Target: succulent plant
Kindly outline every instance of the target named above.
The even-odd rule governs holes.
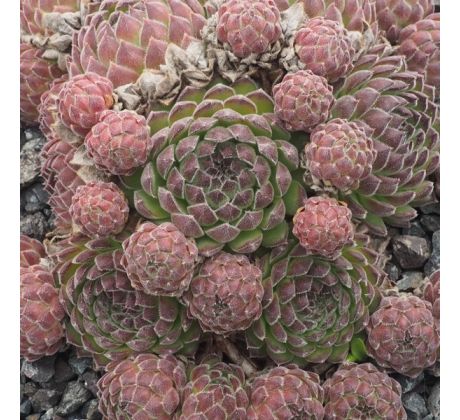
[[[296,32],[294,43],[294,48],[303,68],[311,71],[316,75],[324,77],[330,82],[334,82],[338,79],[346,74],[351,68],[355,52],[351,38],[343,26],[336,21],[321,17],[317,17],[309,20]]]
[[[245,378],[243,370],[237,365],[223,363],[216,358],[209,356],[203,360],[201,364],[193,368],[190,373],[188,382],[183,391],[183,402],[181,412],[178,418],[181,420],[206,420],[223,419],[242,420],[246,419],[246,413],[248,402],[248,397],[245,388]]]
[[[76,231],[93,238],[107,237],[120,233],[123,229],[128,220],[129,214],[129,208],[127,200],[121,190],[114,183],[100,182],[88,182],[90,183],[78,187],[72,198],[72,203],[69,210]]]
[[[320,377],[315,373],[309,372],[302,370],[295,366],[280,366],[259,374],[250,381],[248,394],[250,401],[247,416],[247,420],[281,420],[299,418],[307,418],[313,420],[322,420],[324,415],[324,409],[323,405],[324,393],[320,383]]]
[[[62,132],[58,126],[62,126],[59,116],[59,94],[64,84],[68,79],[68,75],[65,74],[51,83],[49,90],[42,94],[38,108],[38,120],[40,127],[40,129],[50,142],[52,138],[61,137]]]
[[[63,86],[59,93],[59,101],[58,105],[60,118],[63,123],[76,134],[84,137],[92,127],[97,123],[102,112],[113,107],[114,101],[112,94],[113,88],[111,81],[94,73],[89,72],[83,75],[78,75],[69,79]]]
[[[424,19],[406,27],[400,32],[398,41],[399,45],[398,53],[404,55],[407,61],[408,69],[415,71],[424,76],[425,83],[434,87],[439,95],[440,85],[440,15],[437,13],[428,16]]]
[[[39,264],[41,259],[46,257],[45,250],[42,243],[37,240],[26,235],[20,235],[20,267],[25,268]]]
[[[167,222],[158,226],[149,222],[145,222],[132,235],[123,242],[123,255],[121,262],[130,280],[133,288],[152,295],[175,296],[181,296],[188,288],[192,279],[195,267],[198,261],[198,251],[194,241],[188,239],[172,224]]]
[[[429,0],[375,0],[377,16],[380,29],[385,31],[385,35],[388,40],[393,43],[397,42],[400,31],[408,25],[419,21],[434,11],[433,1]]]
[[[302,0],[305,11],[308,17],[311,18],[318,16],[322,16],[328,19],[336,21],[349,31],[364,35],[368,40],[367,42],[371,43],[378,37],[378,25],[375,4],[375,0]]]
[[[189,291],[185,293],[184,298],[188,306],[189,313],[193,318],[198,319],[203,330],[225,335],[237,331],[246,329],[257,319],[261,316],[262,310],[261,300],[264,294],[262,283],[262,274],[260,269],[251,263],[245,255],[237,255],[221,252],[204,262],[196,276],[192,279]]]
[[[132,111],[127,110],[119,112],[111,110],[107,110],[100,114],[99,122],[93,126],[85,139],[85,144],[88,155],[95,163],[100,170],[104,170],[117,175],[129,175],[133,173],[137,167],[142,166],[146,162],[152,147],[150,140],[149,128],[144,117]]]
[[[303,247],[310,253],[333,259],[339,256],[343,247],[353,242],[354,230],[351,220],[351,212],[346,206],[333,199],[322,197],[309,197],[293,218],[293,234],[299,240],[299,244]]]
[[[355,244],[344,247],[340,257],[333,261],[309,254],[297,241],[291,240],[288,244],[260,257],[258,264],[262,269],[265,294],[262,302],[263,306],[262,316],[245,333],[248,350],[253,357],[262,357],[267,355],[278,364],[294,363],[302,367],[310,363],[339,363],[344,361],[350,351],[350,344],[354,336],[364,329],[372,312],[377,308],[380,298],[380,288],[386,287],[384,274],[377,266],[377,254],[367,247],[367,238],[360,234],[355,234]]]
[[[328,84],[326,79],[321,76],[316,75],[309,70],[301,70],[294,73],[290,73],[285,76],[281,82],[273,87],[273,93],[275,105],[274,113],[287,129],[291,131],[311,131],[315,126],[324,122],[328,119],[330,110],[334,102],[334,98],[332,92],[332,87]]]
[[[439,336],[432,313],[431,304],[413,295],[402,295],[398,296],[388,296],[383,298],[378,309],[372,315],[366,329],[368,336],[367,341],[369,353],[380,366],[392,369],[404,375],[411,377],[416,377],[426,368],[430,367],[436,362],[439,345]]]
[[[72,219],[69,210],[72,203],[72,199],[78,187],[86,183],[79,174],[79,166],[74,161],[75,154],[77,150],[77,146],[62,140],[55,136],[51,136],[43,148],[41,153],[42,159],[41,174],[44,180],[44,188],[50,194],[49,201],[50,206],[55,216],[55,226],[62,232],[70,232],[72,227]]]
[[[371,173],[359,182],[357,189],[342,192],[340,188],[334,194],[339,200],[347,203],[356,221],[363,221],[374,234],[386,235],[387,231],[386,224],[399,227],[407,227],[417,213],[414,207],[432,200],[433,182],[428,180],[428,175],[436,171],[439,165],[439,119],[437,107],[432,100],[434,96],[428,97],[424,90],[422,77],[416,73],[407,70],[404,57],[394,54],[394,49],[382,43],[373,46],[356,61],[352,70],[334,85],[334,96],[336,100],[330,111],[331,120],[338,118],[360,124],[372,141],[376,154]],[[324,180],[328,188],[331,179],[341,175],[339,165],[334,165],[332,173],[327,172]],[[316,128],[320,133],[322,128]]]
[[[132,176],[121,178],[128,196],[132,197],[133,205],[142,216],[153,221],[171,221],[187,237],[195,238],[200,253],[205,256],[211,256],[225,247],[237,253],[251,253],[261,246],[275,246],[284,242],[288,232],[285,216],[294,214],[306,195],[295,175],[300,161],[297,150],[289,141],[289,134],[272,122],[269,113],[273,111],[273,104],[269,96],[247,77],[230,86],[217,83],[207,89],[185,88],[171,110],[154,112],[149,117],[153,145],[151,158],[143,169]]]
[[[280,21],[280,14],[278,8],[273,0],[230,0],[223,3],[218,10],[218,18],[216,31],[218,40],[223,44],[236,56],[241,58],[245,58],[251,55],[260,55],[270,50],[271,46],[280,39],[282,31]]]
[[[436,320],[440,321],[440,270],[437,270],[430,276],[428,282],[425,283],[423,290],[423,298],[427,301],[431,303],[433,311],[433,315]]]
[[[186,383],[186,373],[183,363],[171,355],[163,357],[159,357],[153,354],[142,354],[119,361],[113,361],[107,367],[107,371],[98,382],[99,410],[102,414],[104,419],[116,420],[133,419],[148,419],[169,420],[173,417],[181,402],[182,389]]]
[[[367,126],[341,119],[333,119],[314,128],[310,136],[310,142],[305,145],[306,166],[315,180],[320,180],[326,186],[332,186],[342,191],[356,190],[360,182],[371,174],[377,153],[372,140],[368,134]]]
[[[62,71],[54,60],[49,60],[44,57],[43,51],[31,45],[25,43],[21,43],[20,50],[20,104],[21,120],[29,124],[36,123],[38,118],[38,107],[40,103],[41,95],[49,89],[52,82],[63,75]]]
[[[33,265],[28,267],[21,267],[20,272],[20,354],[28,361],[34,361],[39,359],[44,356],[52,355],[59,351],[65,344],[64,335],[63,321],[65,314],[64,310],[59,300],[58,290],[55,288],[52,274],[45,268],[40,265]]]
[[[201,332],[196,321],[189,320],[186,315],[186,309],[176,298],[161,296],[151,296],[132,288],[130,281],[119,262],[123,254],[122,242],[134,232],[135,220],[131,220],[123,232],[115,237],[90,240],[82,235],[74,235],[54,244],[49,253],[56,264],[54,272],[60,286],[60,295],[66,311],[70,318],[66,325],[67,341],[81,350],[91,354],[98,366],[103,366],[112,360],[120,360],[134,354],[147,353],[163,354],[178,353],[193,355],[197,347]]]
[[[175,0],[105,0],[89,6],[89,13],[81,30],[75,34],[72,47],[72,60],[69,66],[69,72],[72,76],[89,72],[94,72],[109,79],[115,87],[131,83],[135,83],[144,70],[159,70],[161,65],[165,64],[165,56],[169,45],[173,44],[186,49],[192,41],[200,38],[200,32],[205,22],[203,7],[198,0],[179,1]]]
[[[339,368],[323,385],[325,396],[325,420],[342,419],[381,419],[406,420],[407,416],[401,400],[402,391],[401,387],[397,381],[378,369],[370,363],[359,364],[351,363],[346,363]]]

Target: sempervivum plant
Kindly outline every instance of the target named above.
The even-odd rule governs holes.
[[[110,420],[141,419],[148,419],[169,420],[173,417],[181,402],[182,389],[186,383],[186,376],[185,367],[182,362],[172,356],[159,357],[153,354],[141,354],[119,361],[111,362],[107,367],[107,372],[98,382],[99,409],[105,419]]]
[[[432,312],[435,319],[439,324],[440,318],[440,270],[437,270],[430,276],[428,280],[425,284],[423,288],[423,298],[427,301],[431,303],[433,311]]]
[[[303,208],[299,209],[293,219],[293,233],[297,238],[301,246],[311,253],[320,255],[327,258],[337,258],[344,246],[353,242],[354,230],[351,220],[351,212],[346,206],[333,199],[321,197],[311,197],[305,201]]]
[[[195,238],[200,253],[209,257],[225,247],[235,252],[248,253],[255,251],[260,245],[275,246],[285,241],[288,231],[286,216],[293,215],[304,199],[305,193],[299,181],[295,180],[295,172],[299,164],[298,150],[289,142],[289,134],[272,121],[273,103],[270,97],[248,78],[244,78],[230,86],[217,84],[207,89],[185,88],[170,112],[163,111],[153,112],[149,118],[153,145],[151,158],[144,167],[131,176],[122,178],[126,190],[138,212],[144,217],[156,221],[171,221],[185,236]]]
[[[245,388],[245,376],[243,370],[237,365],[223,363],[214,357],[208,356],[203,360],[201,364],[193,368],[188,376],[188,382],[183,391],[183,402],[180,414],[177,419],[184,420],[207,420],[222,419],[243,420],[247,418],[246,413],[248,402],[248,397]]]
[[[247,416],[247,420],[281,420],[297,418],[307,418],[313,420],[322,420],[324,415],[324,409],[323,405],[324,393],[320,384],[320,380],[317,374],[302,370],[295,366],[281,366],[259,374],[250,381],[248,394],[250,401]]]
[[[407,226],[417,213],[414,207],[432,199],[433,183],[427,177],[439,167],[439,123],[438,110],[432,99],[423,92],[423,77],[414,72],[408,72],[404,57],[394,54],[394,49],[381,43],[372,47],[356,61],[352,70],[335,84],[333,93],[336,100],[330,111],[331,121],[327,121],[325,126],[315,126],[309,143],[305,145],[307,173],[320,178],[320,184],[330,192],[328,187],[335,184],[335,193],[339,200],[347,202],[356,220],[363,221],[375,234],[386,235],[386,224],[401,227]],[[335,141],[330,141],[331,136],[342,144],[345,148],[335,148]],[[368,166],[372,161],[372,170],[369,174]],[[336,121],[336,117],[347,121]],[[340,177],[349,177],[339,181]],[[306,74],[302,77],[312,78]]]
[[[91,354],[100,367],[112,360],[120,360],[132,354],[147,353],[181,353],[192,356],[197,348],[201,332],[197,322],[187,318],[186,309],[179,301],[171,297],[148,295],[132,288],[131,283],[120,263],[123,254],[122,243],[135,230],[134,221],[130,221],[124,231],[117,236],[91,240],[82,235],[74,235],[54,244],[50,250],[51,256],[56,263],[54,273],[60,284],[60,295],[70,319],[66,325],[66,335],[69,342]]]
[[[280,39],[282,31],[280,21],[280,13],[273,0],[228,0],[222,4],[217,13],[217,39],[236,56],[242,58],[246,58],[251,55],[259,55],[268,52],[273,45]]]
[[[195,267],[198,261],[198,251],[194,241],[188,239],[172,224],[167,222],[158,226],[152,223],[148,222],[142,224],[132,235],[123,242],[123,256],[121,262],[134,288],[152,295],[175,296],[181,296],[188,288],[192,279]]]
[[[41,259],[46,256],[45,250],[41,242],[37,240],[26,235],[20,235],[20,267],[24,268],[39,264]]]
[[[388,40],[393,43],[397,42],[400,31],[405,27],[422,19],[433,12],[434,6],[432,0],[376,0],[377,19],[378,19],[380,29],[385,31],[385,35]]]
[[[203,330],[225,335],[237,331],[246,329],[257,319],[261,316],[262,310],[261,302],[264,292],[262,284],[262,273],[260,269],[251,263],[245,255],[234,255],[222,252],[205,261],[191,282],[189,291],[184,295],[184,299],[188,305],[188,310],[192,317],[198,319]]]
[[[60,69],[55,60],[49,60],[44,57],[43,51],[29,44],[21,43],[20,50],[20,102],[21,120],[28,123],[33,123],[37,122],[38,116],[38,107],[40,103],[41,95],[49,89],[53,81],[63,75],[63,71]]]
[[[274,86],[273,91],[275,106],[275,113],[277,117],[288,130],[293,131],[310,131],[317,125],[322,123],[328,119],[331,107],[334,103],[334,98],[332,94],[332,88],[324,77],[316,75],[310,70],[301,70],[294,73],[287,74],[280,83]]]
[[[123,229],[128,220],[129,214],[128,202],[123,193],[115,184],[104,182],[89,182],[88,184],[78,187],[72,198],[72,203],[69,209],[75,232],[80,232],[92,238],[106,237],[120,233]]]
[[[21,268],[20,273],[20,355],[29,361],[34,361],[39,359],[44,356],[52,355],[59,351],[65,344],[63,322],[65,315],[64,309],[59,300],[58,290],[55,286],[52,274],[44,267],[40,265],[32,265],[32,266]]]
[[[426,84],[434,86],[439,94],[440,82],[440,15],[437,13],[427,16],[426,18],[404,28],[400,33],[398,41],[399,45],[398,52],[406,57],[409,69],[424,75]]]
[[[379,419],[406,420],[407,416],[401,400],[401,387],[398,382],[385,373],[380,371],[370,363],[359,364],[345,363],[323,385],[325,396],[325,420],[342,419]]]
[[[200,37],[200,32],[205,23],[204,10],[199,0],[106,0],[89,5],[89,13],[81,30],[74,34],[72,49],[72,59],[69,63],[69,72],[72,76],[89,72],[94,72],[111,80],[115,88],[125,85],[136,83],[143,72],[148,77],[140,85],[142,90],[147,90],[149,96],[161,96],[169,93],[173,86],[180,85],[182,70],[201,67],[197,61],[202,61],[201,53],[194,50],[189,56],[184,50],[195,44]],[[184,71],[185,76],[194,77],[190,72]],[[178,62],[183,64],[182,68],[176,67]],[[158,80],[163,71],[165,77]]]
[[[366,246],[366,238],[359,234],[355,236],[355,244],[344,247],[339,257],[332,261],[309,253],[294,239],[287,245],[278,248],[260,258],[259,263],[263,273],[263,282],[265,291],[262,316],[245,332],[248,349],[254,357],[267,355],[279,364],[295,363],[302,367],[310,363],[340,363],[347,357],[353,337],[365,328],[368,322],[369,316],[377,307],[380,299],[379,287],[384,286],[384,276],[377,266],[377,254]]]
[[[85,139],[85,146],[89,156],[100,170],[104,170],[117,175],[129,175],[133,173],[136,168],[145,164],[152,147],[150,140],[149,128],[144,117],[132,111],[118,111],[108,110],[101,113],[96,124],[91,129]]]
[[[380,366],[392,369],[404,375],[411,377],[417,377],[424,369],[433,365],[436,361],[440,342],[438,333],[432,311],[431,304],[413,295],[402,295],[400,296],[388,296],[383,298],[377,311],[373,313],[366,328],[368,349],[369,353]]]
[[[298,58],[297,68],[310,70],[315,74],[326,78],[328,81],[333,82],[346,74],[351,68],[355,52],[351,37],[342,25],[336,21],[321,17],[317,17],[309,20],[296,32],[294,40],[294,49]]]

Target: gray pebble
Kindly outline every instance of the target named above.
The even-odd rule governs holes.
[[[403,235],[408,235],[420,237],[424,238],[428,237],[420,221],[416,220],[411,223],[409,228],[405,228],[401,230]]]
[[[24,386],[23,392],[25,396],[30,398],[33,394],[34,395],[38,388],[38,387],[35,383],[31,382],[27,382]]]
[[[30,400],[28,399],[27,398],[20,406],[20,414],[26,416],[31,413],[32,409],[32,404]]]
[[[72,370],[67,362],[61,358],[58,358],[55,365],[55,373],[54,377],[55,381],[59,383],[62,382],[68,382],[69,380],[73,379],[77,376],[73,370]]]
[[[54,418],[55,409],[53,408],[51,408],[45,412],[40,418],[40,420],[54,420],[55,416]]]
[[[50,356],[48,357],[44,357],[34,362],[29,362],[25,361],[22,366],[21,370],[24,375],[28,378],[36,382],[46,382],[50,380],[53,376],[55,372],[54,363],[55,365],[55,356]]]
[[[39,240],[41,241],[49,230],[49,225],[45,217],[40,211],[36,213],[32,214],[21,217],[20,224],[20,233]]]
[[[77,381],[73,381],[68,383],[65,391],[61,401],[56,411],[56,414],[62,416],[66,416],[74,412],[78,409],[87,401],[92,397],[91,392],[85,388],[83,384]]]
[[[99,420],[103,419],[101,414],[98,410],[98,401],[97,399],[93,399],[89,401],[83,406],[83,407],[81,411],[82,416],[83,416],[88,420]]]
[[[395,282],[400,278],[401,272],[401,271],[397,265],[391,262],[388,262],[385,266],[385,271],[389,277],[391,281]]]
[[[432,252],[430,258],[424,267],[424,271],[426,276],[430,276],[434,272],[440,268],[440,231],[438,230],[433,234],[432,239]]]
[[[29,141],[24,145],[20,153],[20,183],[21,189],[31,184],[36,181],[39,176],[41,164],[40,156],[40,152],[45,142],[45,137],[41,137]]]
[[[420,420],[429,413],[428,412],[424,398],[419,394],[415,392],[411,392],[402,396],[402,401],[405,408],[409,419]]]
[[[440,203],[438,202],[434,203],[430,203],[420,207],[421,212],[424,214],[435,214],[439,215],[440,213]]]
[[[415,289],[421,285],[424,279],[424,275],[422,272],[412,271],[407,271],[409,272],[404,272],[402,278],[396,284],[398,288],[398,290],[403,291],[411,290]]]
[[[91,368],[93,364],[92,363],[92,359],[87,357],[82,357],[78,358],[75,354],[72,354],[69,358],[68,362],[72,370],[78,375],[82,375],[86,370]]]
[[[34,412],[42,412],[48,410],[54,406],[58,403],[61,397],[62,393],[58,391],[49,389],[39,389],[30,399]]]
[[[440,419],[440,384],[436,383],[433,387],[431,391],[430,395],[428,398],[428,408],[430,412],[436,420]]]
[[[27,415],[26,420],[39,420],[40,418],[40,414],[32,414],[28,416]]]
[[[91,391],[94,397],[97,397],[97,383],[99,379],[99,376],[93,371],[86,371],[82,376],[83,381],[84,379],[84,383],[85,387]]]
[[[414,269],[422,267],[430,256],[430,250],[428,241],[426,239],[415,236],[405,235],[395,236],[392,240],[393,254],[399,265],[404,269]]]
[[[397,374],[393,376],[401,386],[402,391],[403,395],[411,391],[424,380],[425,376],[423,372],[415,378],[411,378],[404,375],[398,374]]]
[[[44,189],[42,183],[37,183],[26,189],[24,196],[24,208],[27,213],[34,213],[38,211],[42,210],[48,206],[47,201],[48,203],[48,193]]]
[[[440,229],[440,216],[436,215],[423,215],[421,219],[421,223],[426,230],[431,233],[432,233]]]

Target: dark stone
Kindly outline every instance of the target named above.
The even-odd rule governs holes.
[[[50,380],[53,376],[55,372],[54,363],[55,365],[55,356],[50,356],[48,357],[44,357],[34,362],[29,362],[25,361],[22,366],[21,370],[24,375],[28,378],[36,382],[46,382]]]
[[[427,401],[428,408],[431,414],[433,415],[434,419],[438,420],[440,417],[440,385],[438,381],[433,387]]]
[[[393,250],[393,255],[400,266],[404,269],[416,269],[422,267],[430,256],[429,244],[427,240],[416,236],[405,235],[395,236],[392,240]]]
[[[74,412],[80,408],[84,403],[90,399],[92,395],[90,391],[86,389],[82,383],[77,381],[73,381],[68,383],[65,391],[61,401],[56,411],[56,414],[62,416],[66,416]]]
[[[55,373],[54,378],[56,382],[67,382],[73,379],[77,376],[66,361],[61,358],[58,358],[55,365]]]
[[[32,404],[30,400],[28,399],[27,398],[20,406],[20,414],[26,416],[31,413],[32,409]]]
[[[438,202],[434,203],[430,203],[420,207],[421,212],[424,214],[435,214],[439,215],[440,213],[440,203]]]
[[[44,215],[40,212],[35,212],[37,213],[25,215],[24,217],[21,217],[20,224],[20,233],[32,237],[41,241],[49,230],[49,225]]]
[[[45,137],[38,137],[40,138],[35,138],[27,142],[23,147],[20,153],[20,183],[21,189],[29,185],[30,185],[38,179],[40,171],[41,163],[40,156],[40,152],[45,142]]]
[[[411,391],[424,380],[425,376],[423,372],[415,378],[411,378],[400,374],[396,374],[393,376],[395,380],[397,380],[400,385],[401,385],[402,393],[405,394]]]
[[[408,235],[420,237],[425,238],[427,237],[427,235],[420,221],[416,220],[411,223],[409,228],[402,229],[402,234],[404,235]]]
[[[69,358],[68,362],[72,370],[78,375],[82,375],[86,370],[91,368],[92,366],[92,359],[87,357],[83,357],[79,358],[74,354],[72,354]]]
[[[54,408],[50,408],[50,409],[46,411],[46,413],[41,416],[40,419],[41,420],[54,420],[55,416],[54,418],[55,409]]]
[[[97,383],[99,379],[99,376],[93,371],[86,371],[82,376],[83,381],[84,379],[84,384],[86,388],[90,390],[95,397],[97,397]]]
[[[398,290],[403,291],[411,290],[415,289],[421,285],[424,279],[424,275],[422,272],[412,271],[407,271],[409,272],[404,272],[402,278],[396,284]]]
[[[423,215],[421,219],[421,223],[426,230],[431,233],[436,232],[434,231],[440,230],[440,217],[437,215]]]
[[[89,401],[83,406],[83,407],[81,411],[82,416],[86,418],[88,420],[99,420],[103,419],[101,414],[98,410],[98,401],[97,399],[93,399]]]
[[[432,239],[432,252],[430,258],[424,267],[424,271],[426,276],[430,276],[434,272],[440,268],[440,231],[438,230],[433,234]]]
[[[401,271],[397,265],[391,262],[387,262],[385,266],[385,271],[389,277],[391,281],[396,282],[400,277]]]
[[[41,388],[48,389],[50,389],[58,391],[62,394],[65,389],[66,385],[66,383],[64,382],[56,382],[54,379],[45,383],[40,383]]]
[[[54,406],[58,403],[61,397],[62,393],[58,391],[49,389],[40,389],[30,398],[34,412],[42,412],[48,410]]]
[[[44,189],[42,183],[36,183],[27,189],[24,194],[24,208],[27,213],[34,213],[43,209],[47,207],[48,197],[48,193]]]
[[[415,392],[411,392],[402,396],[402,401],[405,408],[409,419],[420,420],[429,413],[428,412],[424,398],[419,394]]]
[[[31,382],[27,382],[24,386],[24,391],[23,391],[25,396],[30,398],[30,397],[34,395],[38,388],[38,387],[35,383]]]

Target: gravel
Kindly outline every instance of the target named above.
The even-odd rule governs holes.
[[[432,252],[430,258],[426,264],[425,263],[424,269],[425,275],[430,276],[434,272],[440,268],[440,232],[439,230],[433,233],[432,240]]]
[[[36,382],[46,382],[54,376],[55,370],[54,366],[56,357],[54,355],[49,357],[44,357],[34,362],[30,362],[24,361],[21,369],[22,373],[28,378]]]
[[[400,235],[392,238],[392,247],[394,256],[396,260],[403,269],[414,269],[421,268],[429,258],[431,253],[429,243],[427,239],[411,235]]]
[[[84,384],[78,381],[73,381],[68,383],[58,407],[57,406],[56,414],[61,416],[65,416],[70,414],[74,412],[78,409],[83,406],[83,404],[91,398],[91,392],[85,388]]]

